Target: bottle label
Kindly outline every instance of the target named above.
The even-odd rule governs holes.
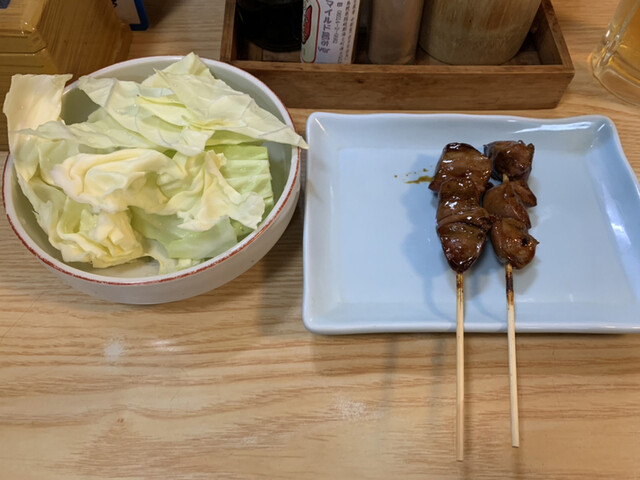
[[[359,0],[304,0],[303,7],[301,61],[308,63],[351,63],[358,21]]]

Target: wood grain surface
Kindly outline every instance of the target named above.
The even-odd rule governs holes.
[[[140,307],[112,304],[86,296],[58,283],[19,243],[2,214],[0,226],[0,478],[14,480],[51,479],[357,479],[429,478],[640,479],[640,335],[518,335],[517,340],[521,446],[514,450],[510,441],[507,335],[466,335],[465,461],[455,462],[455,336],[451,334],[406,334],[329,337],[307,333],[301,321],[302,275],[302,216],[300,208],[276,247],[252,269],[227,285],[199,297],[167,305]],[[587,66],[587,56],[598,40],[614,10],[616,1],[554,0],[554,5],[577,72],[559,106],[552,110],[498,112],[539,117],[558,117],[595,113],[609,116],[617,125],[625,151],[636,173],[640,175],[640,108],[622,103],[595,83]],[[218,59],[224,1],[188,0],[173,2],[145,0],[152,26],[147,32],[135,32],[130,56],[196,53]],[[294,110],[293,115],[300,132],[311,110]]]

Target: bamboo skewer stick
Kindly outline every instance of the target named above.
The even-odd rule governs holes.
[[[464,452],[464,278],[462,273],[456,274],[456,297],[457,301],[456,306],[456,377],[457,381],[456,396],[456,457],[457,461],[462,461]]]
[[[519,447],[519,421],[518,404],[517,381],[516,344],[515,343],[515,312],[513,282],[513,271],[511,263],[507,263],[505,267],[505,275],[507,307],[507,324],[508,346],[508,354],[510,393],[511,427],[511,441],[513,447]],[[503,173],[503,183],[510,181],[507,175]]]
[[[511,441],[513,447],[519,447],[519,423],[518,402],[517,381],[516,358],[515,331],[515,314],[513,284],[513,278],[512,265],[508,262],[505,268],[506,284],[507,308],[508,351],[509,359],[510,400],[511,414]]]

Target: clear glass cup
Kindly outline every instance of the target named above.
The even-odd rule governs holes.
[[[620,98],[636,105],[640,105],[640,0],[621,0],[615,12],[607,30],[600,43],[592,53],[589,61],[594,75],[605,88]]]

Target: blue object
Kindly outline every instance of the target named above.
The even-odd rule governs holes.
[[[140,20],[140,24],[130,24],[131,30],[146,30],[149,25],[147,14],[143,4],[143,0],[134,0],[137,12]]]
[[[148,19],[143,2],[143,0],[110,0],[118,16],[121,20],[129,24],[131,30],[146,30],[149,25]]]

